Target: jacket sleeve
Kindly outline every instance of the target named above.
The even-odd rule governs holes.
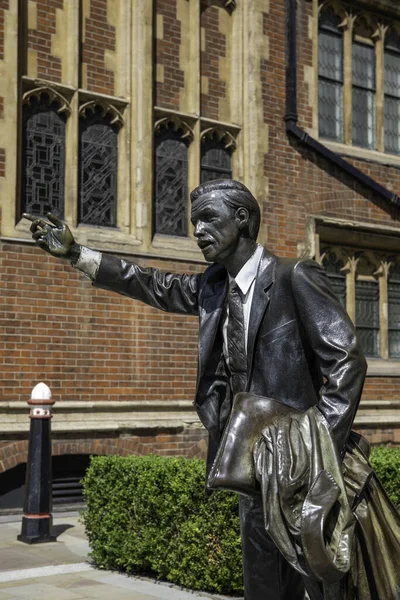
[[[198,315],[198,296],[202,275],[182,275],[161,272],[157,269],[140,267],[133,263],[128,263],[114,256],[103,254],[101,260],[100,266],[94,282],[95,286],[131,297],[163,311]]]
[[[367,366],[357,336],[354,325],[333,292],[328,277],[323,269],[315,261],[305,261],[296,263],[292,271],[292,289],[297,310],[305,333],[317,359],[324,381],[320,390],[318,407],[328,422],[339,451],[343,449],[349,435],[361,396]]]

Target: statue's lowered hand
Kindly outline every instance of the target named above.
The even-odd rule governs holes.
[[[76,243],[72,234],[68,226],[56,216],[51,213],[47,214],[48,221],[36,216],[31,215],[24,212],[22,216],[31,222],[30,230],[35,243],[41,248],[55,257],[64,258],[72,260],[79,258],[80,246]]]

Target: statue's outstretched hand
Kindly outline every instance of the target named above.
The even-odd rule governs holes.
[[[72,260],[78,258],[80,247],[75,241],[73,236],[68,226],[56,216],[51,213],[46,214],[50,222],[42,218],[31,215],[27,213],[23,213],[23,217],[32,222],[30,229],[32,233],[32,237],[38,246],[49,253],[53,256]]]

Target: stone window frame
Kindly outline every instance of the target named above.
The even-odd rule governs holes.
[[[113,21],[118,29],[115,56],[109,57],[118,67],[115,72],[115,96],[91,92],[80,87],[79,66],[79,46],[76,42],[76,33],[79,29],[80,0],[72,0],[64,5],[62,34],[54,42],[62,51],[62,83],[46,81],[24,71],[33,62],[20,53],[24,45],[14,43],[21,31],[18,25],[23,19],[25,11],[23,2],[16,4],[9,14],[7,72],[5,96],[6,112],[0,126],[6,140],[7,166],[5,176],[0,182],[2,191],[2,224],[1,237],[3,241],[32,243],[28,222],[19,218],[18,189],[20,166],[20,119],[22,94],[32,88],[43,85],[55,90],[64,96],[71,105],[71,114],[66,123],[66,176],[65,217],[77,242],[102,251],[116,252],[122,255],[140,254],[149,257],[205,263],[204,258],[191,237],[178,241],[152,236],[151,208],[152,204],[153,127],[156,120],[171,113],[163,107],[154,106],[154,77],[156,66],[153,60],[155,16],[154,3],[141,0],[119,0]],[[189,191],[200,182],[200,149],[202,131],[211,127],[222,127],[236,139],[237,147],[232,158],[233,177],[244,182],[260,200],[265,197],[268,181],[262,158],[267,149],[268,127],[259,108],[262,92],[258,69],[254,69],[254,55],[261,61],[269,58],[268,36],[264,30],[264,16],[261,10],[249,12],[242,2],[215,1],[224,11],[231,23],[229,37],[235,40],[231,46],[229,63],[225,66],[230,84],[230,122],[218,122],[202,117],[200,111],[200,67],[201,31],[199,24],[201,0],[178,0],[185,52],[181,56],[187,76],[187,87],[177,115],[187,121],[194,131],[194,139],[190,146]],[[78,224],[78,158],[79,106],[94,99],[110,103],[123,115],[124,124],[118,135],[118,223],[115,229]],[[266,233],[262,227],[259,238],[262,243]],[[25,15],[29,23],[30,13]]]
[[[232,155],[232,177],[243,180],[243,166],[245,150],[242,139],[244,115],[243,97],[240,85],[230,85],[230,99],[232,106],[232,123],[206,118],[201,115],[200,100],[200,66],[202,35],[200,24],[200,14],[204,6],[201,0],[190,0],[187,5],[186,17],[181,12],[180,17],[182,29],[187,32],[187,53],[180,59],[184,61],[181,65],[190,81],[181,110],[175,110],[157,105],[153,105],[153,129],[163,119],[177,119],[191,132],[188,157],[188,187],[187,210],[190,218],[190,191],[200,184],[201,147],[203,136],[212,130],[216,131],[234,147]],[[167,254],[176,252],[205,262],[194,241],[193,230],[188,218],[188,237],[158,234],[151,235],[152,227],[148,227],[142,234],[151,252]],[[210,0],[209,5],[218,6],[229,15],[232,39],[243,39],[243,5],[235,0]],[[235,78],[240,83],[241,77],[242,60],[240,55],[241,44],[232,44],[232,50],[229,85]],[[147,179],[147,187],[150,199],[143,202],[143,209],[147,215],[152,214],[153,190],[154,182]],[[149,74],[156,82],[158,74],[156,66],[153,71],[149,70]],[[149,149],[147,162],[154,159],[153,151]]]
[[[183,120],[175,116],[170,116],[159,119],[154,126],[154,133],[153,142],[154,146],[153,171],[153,180],[154,188],[153,197],[152,226],[154,233],[154,237],[158,236],[162,240],[163,238],[172,237],[180,239],[188,236],[189,230],[189,225],[190,209],[187,199],[189,194],[188,185],[188,174],[190,145],[194,138],[194,134],[190,126]],[[185,162],[187,163],[187,168],[182,173],[181,178],[186,195],[181,204],[180,210],[184,212],[186,223],[183,224],[182,231],[179,235],[174,232],[160,232],[157,227],[157,219],[156,214],[158,201],[156,183],[158,179],[157,164],[157,136],[165,134],[173,135],[177,141],[179,140],[180,145],[184,144],[186,152]]]
[[[299,256],[312,258],[321,265],[324,257],[323,250],[328,247],[336,250],[340,255],[344,263],[342,270],[346,280],[346,310],[353,322],[355,322],[355,284],[357,279],[367,281],[377,281],[379,286],[379,357],[367,357],[368,367],[368,375],[400,377],[400,359],[389,355],[388,333],[389,323],[388,296],[388,281],[390,274],[390,270],[394,263],[400,264],[400,241],[398,233],[394,227],[386,226],[379,226],[368,223],[351,221],[317,215],[309,215],[306,221],[307,236],[305,244],[299,244],[298,251]],[[369,272],[360,272],[360,260],[366,257],[370,264]]]
[[[25,122],[24,113],[25,109],[34,98],[41,103],[42,98],[46,98],[45,103],[47,106],[47,110],[42,112],[50,112],[54,111],[59,115],[63,116],[64,122],[64,133],[67,128],[67,123],[72,111],[71,106],[67,98],[56,90],[45,85],[40,85],[28,89],[22,96],[21,121]],[[30,211],[29,207],[27,207],[22,196],[24,192],[24,181],[25,183],[24,165],[21,164],[20,169],[18,203],[18,209],[20,213]],[[64,137],[64,142],[62,150],[63,156],[63,171],[60,175],[63,184],[61,208],[61,211],[54,210],[54,212],[63,218],[65,207],[65,158],[66,140]],[[21,136],[19,152],[19,158],[22,163],[25,152],[25,144],[26,140],[24,139],[25,129],[21,124]]]
[[[223,128],[219,127],[210,127],[202,131],[201,136],[201,152],[200,175],[200,179],[203,183],[202,170],[203,168],[205,172],[213,170],[209,164],[203,164],[203,151],[208,141],[212,146],[213,142],[215,146],[219,145],[218,150],[223,151],[225,155],[229,154],[229,173],[232,178],[232,155],[235,151],[237,147],[237,143],[235,137]],[[218,166],[216,172],[220,171],[222,179],[226,173],[227,175],[227,167],[224,167],[222,172]],[[217,176],[212,178],[218,178]]]
[[[191,208],[189,195],[191,190],[200,185],[201,149],[201,145],[204,135],[208,135],[211,131],[218,132],[218,136],[226,141],[227,146],[233,147],[232,158],[232,168],[233,178],[235,178],[235,171],[240,159],[235,151],[237,150],[237,139],[241,131],[241,127],[231,123],[224,123],[206,118],[202,117],[194,117],[193,115],[155,106],[154,111],[155,116],[154,131],[162,122],[169,121],[174,122],[176,126],[188,132],[189,146],[188,158],[189,162],[188,173],[188,188],[187,209],[189,217]],[[174,248],[179,248],[184,251],[190,250],[193,246],[194,238],[190,221],[188,217],[188,228],[187,237],[168,235],[158,233],[154,233],[151,243],[154,248],[170,250]]]
[[[344,156],[369,160],[391,166],[400,166],[400,155],[384,150],[384,58],[385,38],[389,30],[393,28],[400,34],[400,7],[389,12],[384,11],[380,14],[379,9],[374,9],[365,2],[352,7],[348,0],[312,0],[313,8],[313,25],[311,29],[313,41],[313,78],[315,83],[313,94],[313,124],[311,132],[315,137],[319,137],[328,148]],[[332,141],[319,136],[318,109],[318,49],[319,17],[321,10],[332,8],[342,19],[340,26],[343,32],[344,81],[343,88],[343,141]],[[375,147],[371,149],[353,145],[352,92],[352,50],[353,40],[375,47],[376,65],[376,83],[375,104],[376,108],[374,132],[375,136]],[[372,35],[368,38],[356,34],[357,23],[364,18],[368,21],[373,30]]]
[[[112,115],[113,122],[118,122],[119,129],[118,138],[118,171],[117,175],[118,187],[124,187],[124,172],[127,162],[127,154],[124,113],[129,101],[125,99],[92,92],[87,90],[66,85],[23,76],[21,80],[21,106],[30,95],[40,93],[47,94],[51,97],[55,97],[64,102],[65,110],[69,113],[66,122],[65,149],[65,177],[64,219],[68,222],[74,235],[83,243],[96,226],[79,223],[79,191],[78,187],[79,175],[78,157],[79,153],[79,120],[83,112],[92,106],[100,106],[105,113]],[[21,219],[20,210],[21,189],[17,190],[17,201],[13,217],[16,231],[25,233],[27,229],[26,221]],[[117,226],[122,235],[127,229],[124,216],[126,199],[118,200],[117,219]],[[103,241],[112,240],[115,234],[115,228],[101,227]],[[23,139],[18,139],[18,170],[21,171],[21,150]],[[8,227],[6,222],[6,232]]]
[[[118,210],[118,140],[120,131],[124,124],[124,120],[121,112],[111,103],[97,98],[81,103],[79,107],[79,123],[78,178],[78,212],[81,215],[78,218],[79,225],[90,224],[97,226],[117,228]],[[82,174],[82,153],[83,155],[82,144],[85,133],[85,123],[90,123],[91,118],[97,119],[99,115],[104,135],[104,125],[107,129],[107,133],[112,135],[115,134],[115,147],[111,153],[115,154],[115,158],[117,162],[116,175],[105,172],[107,176],[114,179],[114,189],[111,194],[112,200],[108,204],[111,213],[110,218],[111,222],[107,225],[101,225],[98,223],[90,223],[90,220],[85,221],[82,216],[84,202],[83,195],[83,187],[81,182]],[[104,161],[101,167],[104,173]],[[98,172],[96,171],[95,179],[97,179]],[[106,147],[111,147],[108,143]],[[108,157],[110,160],[110,152]],[[95,145],[96,149],[99,146]],[[98,185],[98,180],[95,184]]]

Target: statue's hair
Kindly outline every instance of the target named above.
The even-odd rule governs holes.
[[[235,180],[225,179],[215,179],[207,182],[198,186],[191,192],[190,197],[192,204],[204,195],[213,192],[220,192],[225,204],[235,210],[242,207],[246,208],[249,213],[249,233],[252,240],[257,238],[260,225],[260,208],[256,199],[245,185]]]

